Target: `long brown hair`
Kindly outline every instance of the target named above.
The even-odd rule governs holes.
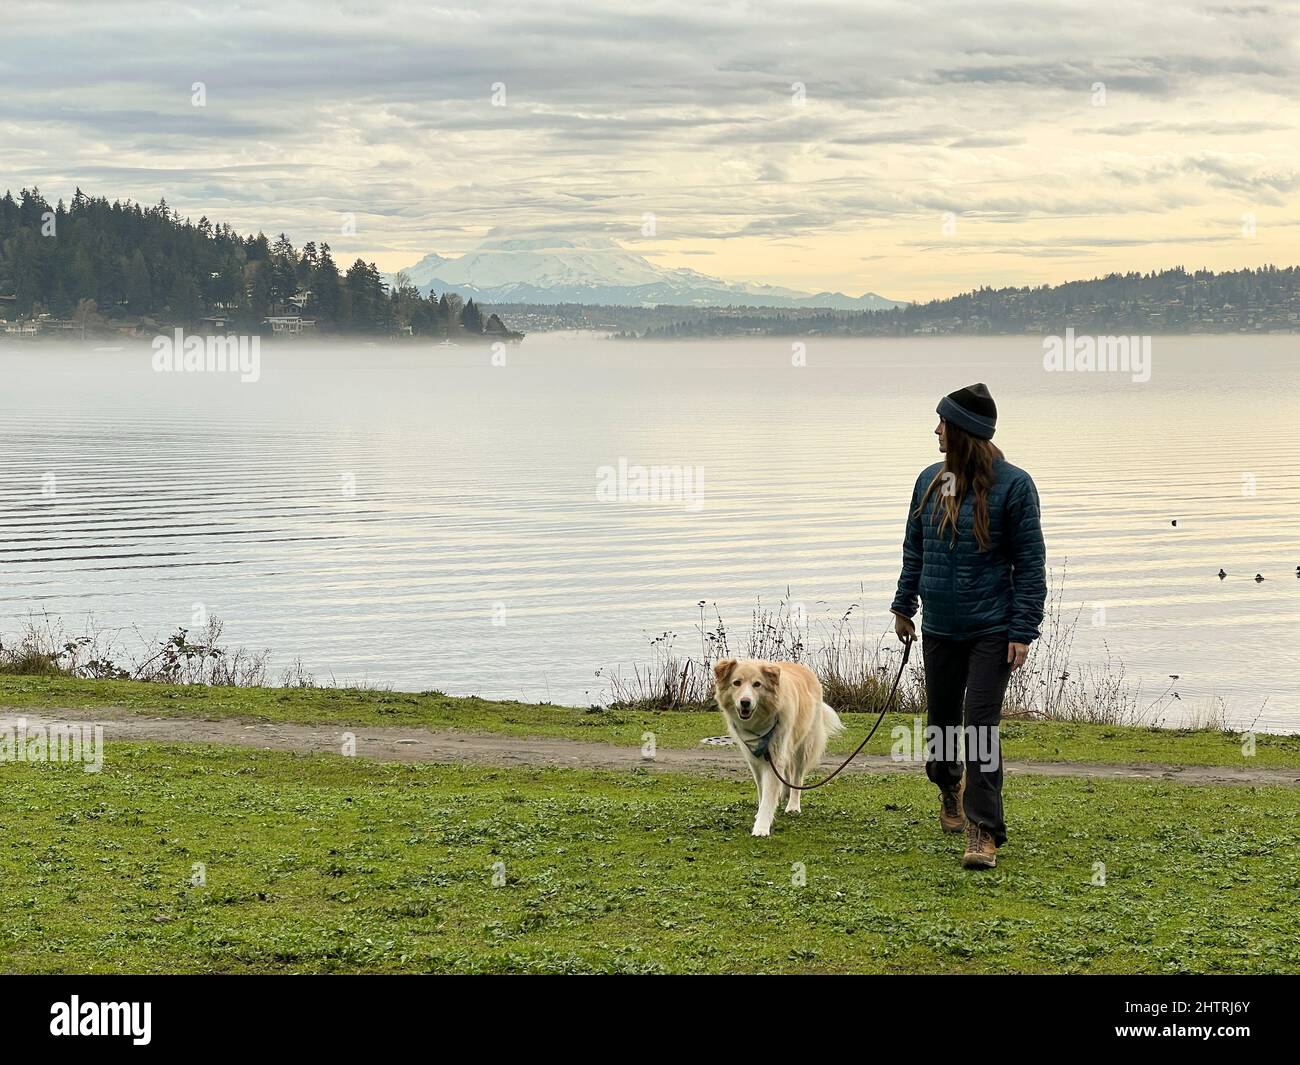
[[[989,440],[973,436],[945,419],[945,435],[946,449],[944,465],[927,488],[916,510],[918,516],[923,515],[929,498],[938,488],[940,517],[938,529],[941,536],[949,528],[955,545],[957,537],[957,523],[959,512],[968,491],[973,493],[974,524],[973,529],[978,548],[983,551],[990,548],[988,494],[994,479],[993,467],[996,460],[1003,458],[1003,452]]]

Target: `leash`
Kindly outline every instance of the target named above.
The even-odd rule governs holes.
[[[884,705],[870,731],[853,752],[832,772],[822,780],[810,785],[795,785],[786,780],[775,766],[767,745],[763,748],[762,755],[770,765],[781,784],[793,790],[803,791],[816,789],[828,783],[841,773],[865,747],[876,731],[896,697],[903,673],[908,662],[915,637],[908,637],[904,642],[903,656],[889,695]],[[774,728],[764,739],[769,741]]]

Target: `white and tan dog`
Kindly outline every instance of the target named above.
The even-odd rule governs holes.
[[[787,813],[800,813],[801,792],[781,785],[772,765],[792,784],[802,785],[806,772],[820,764],[828,739],[838,734],[844,727],[836,712],[823,701],[821,684],[813,671],[797,663],[726,659],[714,664],[715,698],[732,737],[743,749],[758,790],[759,804],[752,832],[753,836],[769,836],[778,799],[788,792]]]

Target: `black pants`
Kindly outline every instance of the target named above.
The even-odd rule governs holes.
[[[966,784],[964,794],[964,812],[968,821],[979,824],[991,833],[999,847],[1007,841],[1002,798],[1003,777],[999,730],[1003,698],[1011,675],[1007,660],[1008,638],[1002,634],[961,641],[925,635],[922,641],[928,709],[926,726],[939,726],[928,730],[928,737],[942,736],[945,744],[933,752],[927,751],[926,772],[929,779],[942,788],[956,787],[962,779],[964,765],[952,741],[960,730],[964,733]]]

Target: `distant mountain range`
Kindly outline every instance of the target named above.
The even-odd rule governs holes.
[[[777,286],[729,282],[691,270],[662,268],[606,237],[489,237],[475,249],[455,259],[431,253],[403,271],[422,293],[452,291],[484,303],[578,304],[616,306],[652,306],[656,305],[709,306],[818,307],[865,311],[907,306],[905,301],[891,300],[870,292],[855,298],[836,292],[807,293]],[[389,283],[396,275],[384,275]]]

